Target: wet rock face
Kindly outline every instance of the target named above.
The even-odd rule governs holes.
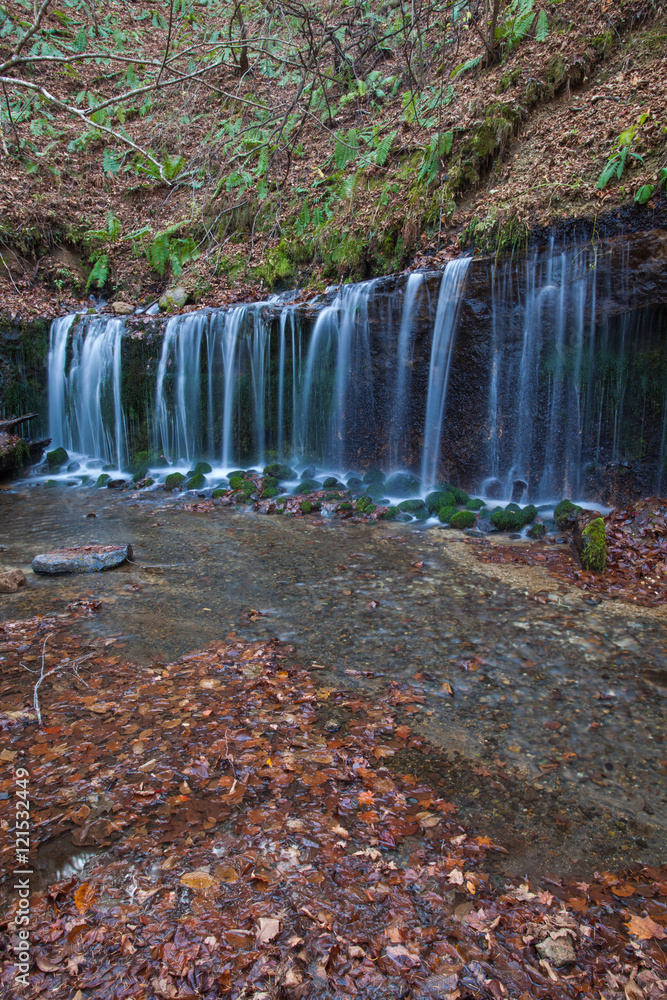
[[[35,556],[32,562],[33,572],[38,574],[53,575],[68,573],[85,573],[102,571],[113,568],[132,558],[133,552],[131,544],[113,545],[103,545],[91,544],[82,546],[57,549],[50,552]]]

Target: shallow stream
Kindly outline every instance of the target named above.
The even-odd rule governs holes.
[[[428,751],[399,754],[392,767],[427,777],[457,805],[461,818],[508,849],[496,866],[503,873],[560,876],[663,860],[667,817],[667,769],[663,721],[667,685],[665,620],[630,607],[621,614],[553,581],[538,604],[533,595],[545,582],[526,587],[497,579],[469,556],[475,543],[439,526],[353,523],[314,518],[295,519],[219,509],[206,513],[182,510],[183,502],[160,492],[140,501],[105,490],[17,486],[0,494],[0,566],[22,566],[29,582],[17,593],[0,597],[3,621],[59,610],[75,597],[90,596],[103,602],[99,615],[76,626],[104,636],[123,636],[114,648],[135,662],[166,662],[232,631],[244,638],[274,636],[295,646],[295,660],[316,670],[322,687],[361,687],[372,693],[398,681],[416,699],[398,706],[396,714],[430,740]],[[38,577],[29,570],[33,556],[50,548],[93,541],[132,543],[135,561],[108,573],[85,576]],[[322,717],[330,727],[344,729],[349,719],[329,712],[323,698]]]

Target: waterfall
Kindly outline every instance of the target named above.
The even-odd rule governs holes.
[[[433,330],[423,442],[421,476],[423,488],[429,489],[435,484],[440,460],[440,443],[452,349],[461,299],[462,288],[470,265],[470,258],[459,258],[448,263],[442,277]]]
[[[306,305],[277,299],[167,318],[163,326],[99,315],[65,317],[52,322],[49,347],[49,433],[54,443],[127,470],[141,451],[141,464],[179,463],[188,467],[205,457],[220,473],[281,460],[299,469],[310,464],[338,475],[378,465],[388,472],[400,466],[421,471],[423,492],[442,477],[474,490],[491,476],[507,497],[515,480],[525,481],[531,501],[570,495],[581,498],[604,480],[606,464],[641,468],[645,490],[664,489],[667,440],[667,296],[655,302],[634,277],[628,248],[543,249],[514,261],[454,260],[443,271],[345,285]]]
[[[51,328],[49,359],[49,432],[54,444],[62,444],[67,450],[101,458],[119,469],[128,461],[127,429],[121,396],[121,351],[124,328],[121,320],[102,317],[79,319],[73,315],[54,321]]]

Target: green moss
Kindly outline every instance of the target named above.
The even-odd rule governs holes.
[[[321,489],[323,485],[319,482],[311,479],[306,479],[299,483],[293,492],[296,494],[301,494],[310,493]]]
[[[205,488],[206,484],[206,480],[204,475],[200,473],[195,473],[187,482],[187,490],[196,490],[200,489]]]
[[[201,461],[196,464],[193,471],[193,475],[205,475],[211,473],[212,469],[211,465],[207,462]]]
[[[367,496],[362,496],[356,500],[356,509],[358,513],[366,515],[373,513],[377,507],[373,503],[371,498]]]
[[[148,467],[141,468],[132,475],[132,480],[134,483],[138,483],[146,478],[148,471]]]
[[[163,488],[168,491],[181,487],[186,482],[186,478],[183,474],[176,472],[167,475]]]
[[[261,499],[269,499],[279,495],[279,490],[275,487],[270,487],[266,489],[263,489],[261,495]]]
[[[492,524],[496,530],[517,532],[521,530],[537,517],[537,509],[534,505],[529,505],[522,509],[515,505],[509,505],[503,510],[497,510],[492,513],[490,519]]]
[[[485,507],[484,501],[478,498],[467,500],[465,505],[467,510],[469,510],[477,512],[481,510]]]
[[[574,504],[568,499],[562,499],[556,506],[554,510],[554,519],[560,531],[572,530],[578,515],[581,512],[582,508]]]
[[[386,476],[379,468],[371,468],[363,475],[363,484],[369,484],[373,483],[384,484],[386,481]]]
[[[110,481],[111,477],[107,473],[102,473],[98,478],[95,485],[98,487],[104,487]]]
[[[341,510],[349,510],[353,509],[353,505],[351,502],[347,501],[343,501],[338,505],[338,509]]]
[[[467,510],[457,512],[451,517],[450,524],[451,527],[462,530],[473,527],[476,522],[476,517],[474,512]]]
[[[430,515],[435,515],[443,507],[456,506],[456,500],[453,493],[448,490],[446,491],[436,491],[431,493],[426,497],[425,504]]]
[[[322,487],[326,489],[336,487],[338,486],[338,481],[336,477],[328,477],[323,480]]]
[[[60,467],[69,461],[69,456],[66,450],[62,446],[46,453],[46,459],[50,469],[54,470]]]
[[[309,500],[305,500],[300,503],[300,508],[303,513],[308,514],[312,512],[314,507],[313,503]]]
[[[426,520],[430,514],[424,501],[420,499],[408,499],[398,503],[398,509],[402,512],[411,514],[419,520]]]
[[[229,483],[230,489],[235,490],[239,490],[244,488],[246,480],[237,475],[229,476]]]
[[[394,506],[389,506],[380,516],[381,519],[394,520],[400,512],[398,508]]]
[[[533,539],[538,540],[544,537],[546,533],[546,528],[544,524],[540,522],[535,522],[531,527],[528,532],[528,536]]]
[[[446,524],[450,524],[452,519],[457,512],[457,507],[453,506],[439,508],[438,517],[441,523]]]
[[[287,465],[275,463],[265,467],[263,470],[263,475],[275,478],[277,482],[297,479],[297,473]]]
[[[226,495],[227,491],[224,489],[218,489],[214,490],[212,495],[214,499],[218,499]]]
[[[265,476],[262,481],[262,485],[264,489],[275,488],[279,486],[279,481],[276,477],[270,476]]]
[[[606,568],[606,537],[604,520],[599,517],[589,523],[582,532],[581,564],[584,569],[597,573],[603,573]]]
[[[147,488],[153,486],[155,482],[155,480],[149,477],[150,478],[147,478],[140,484],[142,488]]]

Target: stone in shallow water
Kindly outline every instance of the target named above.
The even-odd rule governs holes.
[[[50,552],[35,556],[32,562],[33,573],[46,574],[79,573],[96,572],[113,568],[132,558],[133,553],[132,546],[128,544],[108,545],[91,544],[80,546],[57,549]]]
[[[0,572],[0,593],[13,593],[18,591],[19,587],[26,582],[25,574],[19,569],[9,569],[4,571]]]

